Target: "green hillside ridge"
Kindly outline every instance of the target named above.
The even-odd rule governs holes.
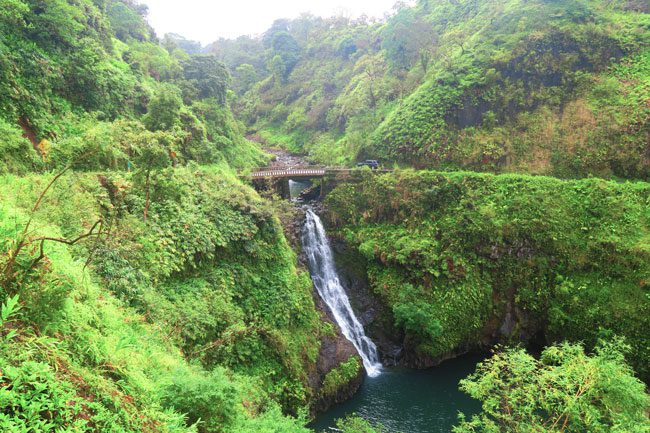
[[[2,389],[2,431],[21,431],[28,427],[41,431],[74,427],[86,431],[190,431],[199,418],[198,431],[257,431],[253,424],[285,425],[286,431],[304,431],[298,423],[282,417],[280,410],[296,413],[308,404],[310,395],[306,377],[318,353],[319,317],[314,308],[308,277],[295,269],[295,257],[287,246],[273,211],[255,193],[221,170],[178,169],[159,176],[152,198],[149,222],[142,222],[143,192],[138,182],[121,173],[61,176],[35,213],[27,236],[21,231],[49,177],[34,175],[20,178],[4,176],[0,187],[3,252],[1,267],[3,300],[18,298],[21,307],[2,328],[0,352],[3,382],[13,385]],[[92,226],[96,220],[106,224],[98,236],[70,247],[54,240],[44,242],[45,257],[38,260],[41,237],[72,239]],[[20,254],[12,255],[22,238],[25,244]]]
[[[257,147],[244,139],[227,103],[229,76],[223,65],[212,56],[190,56],[173,45],[163,48],[141,15],[147,8],[128,1],[37,1],[3,0],[0,18],[0,128],[5,138],[1,145],[0,169],[4,172],[23,173],[33,170],[58,168],[74,162],[75,168],[89,170],[105,168],[127,170],[143,150],[144,143],[158,140],[169,154],[168,165],[194,161],[205,164],[225,161],[237,168],[259,165],[268,159]],[[28,137],[35,151],[29,151]]]
[[[348,164],[358,159],[371,158],[419,167],[462,168],[483,171],[536,173],[567,177],[602,176],[648,179],[647,145],[648,131],[650,12],[644,2],[618,1],[513,1],[471,0],[434,2],[421,0],[415,7],[399,6],[385,23],[337,18],[327,19],[305,16],[292,20],[278,20],[261,39],[240,38],[235,41],[217,41],[211,48],[226,62],[233,74],[248,83],[234,107],[263,140],[309,154],[314,160],[329,164]],[[267,71],[258,68],[266,60]],[[244,50],[258,57],[244,56]]]

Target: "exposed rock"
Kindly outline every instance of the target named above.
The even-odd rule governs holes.
[[[304,156],[292,154],[282,149],[265,147],[264,151],[274,156],[267,166],[268,169],[289,169],[311,165],[313,165],[307,161]],[[259,141],[258,139],[253,141]]]
[[[335,336],[324,336],[321,340],[321,345],[315,373],[310,376],[309,382],[315,396],[318,396],[312,405],[312,414],[320,413],[325,411],[335,404],[342,402],[352,397],[357,391],[361,385],[365,374],[362,367],[357,376],[347,384],[339,389],[335,394],[323,397],[320,391],[326,375],[341,364],[347,361],[352,357],[357,355],[356,349],[342,334],[339,328],[332,319],[329,310],[318,294],[314,292],[314,299],[318,310],[321,312],[322,320],[330,323],[335,331]]]
[[[403,354],[402,333],[394,327],[392,315],[385,305],[375,296],[371,292],[367,277],[367,271],[365,265],[365,259],[355,250],[349,247],[342,239],[330,238],[340,280],[349,297],[352,307],[368,335],[378,347],[382,363],[387,366],[394,365],[400,365]]]
[[[455,350],[443,354],[435,357],[419,353],[415,348],[415,346],[410,343],[407,338],[404,343],[404,354],[400,361],[400,365],[410,368],[423,369],[434,367],[442,363],[443,362],[472,352],[474,348],[466,346],[467,347],[459,347]]]

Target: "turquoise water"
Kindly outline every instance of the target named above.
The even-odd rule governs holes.
[[[366,377],[359,391],[352,399],[334,407],[318,417],[311,426],[318,432],[334,432],[335,420],[350,414],[355,413],[373,422],[382,424],[388,433],[448,433],[457,422],[457,415],[460,410],[468,416],[477,412],[481,408],[479,403],[458,390],[458,381],[473,372],[477,363],[483,359],[481,356],[469,355],[447,361],[435,368],[424,370],[414,370],[399,368],[386,368],[382,374],[375,378]]]

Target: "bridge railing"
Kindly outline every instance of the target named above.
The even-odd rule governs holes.
[[[246,176],[252,178],[267,178],[272,177],[276,178],[287,177],[312,177],[324,176],[329,173],[349,173],[359,169],[342,167],[293,167],[295,168],[279,169],[261,169],[255,170],[245,175]],[[389,169],[373,169],[373,173],[384,173],[393,171]]]
[[[250,177],[254,178],[275,177],[289,177],[294,176],[298,177],[303,176],[322,176],[326,174],[327,170],[323,168],[293,168],[291,169],[277,169],[254,171],[250,173]]]

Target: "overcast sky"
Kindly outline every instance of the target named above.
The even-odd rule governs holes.
[[[242,35],[254,35],[263,33],[276,18],[293,18],[304,12],[310,12],[315,15],[327,17],[343,13],[353,18],[363,14],[376,17],[383,17],[384,13],[390,11],[397,0],[212,0],[139,0],[149,6],[149,21],[160,37],[169,32],[177,33],[189,39],[197,40],[207,44],[221,37],[232,38]]]

